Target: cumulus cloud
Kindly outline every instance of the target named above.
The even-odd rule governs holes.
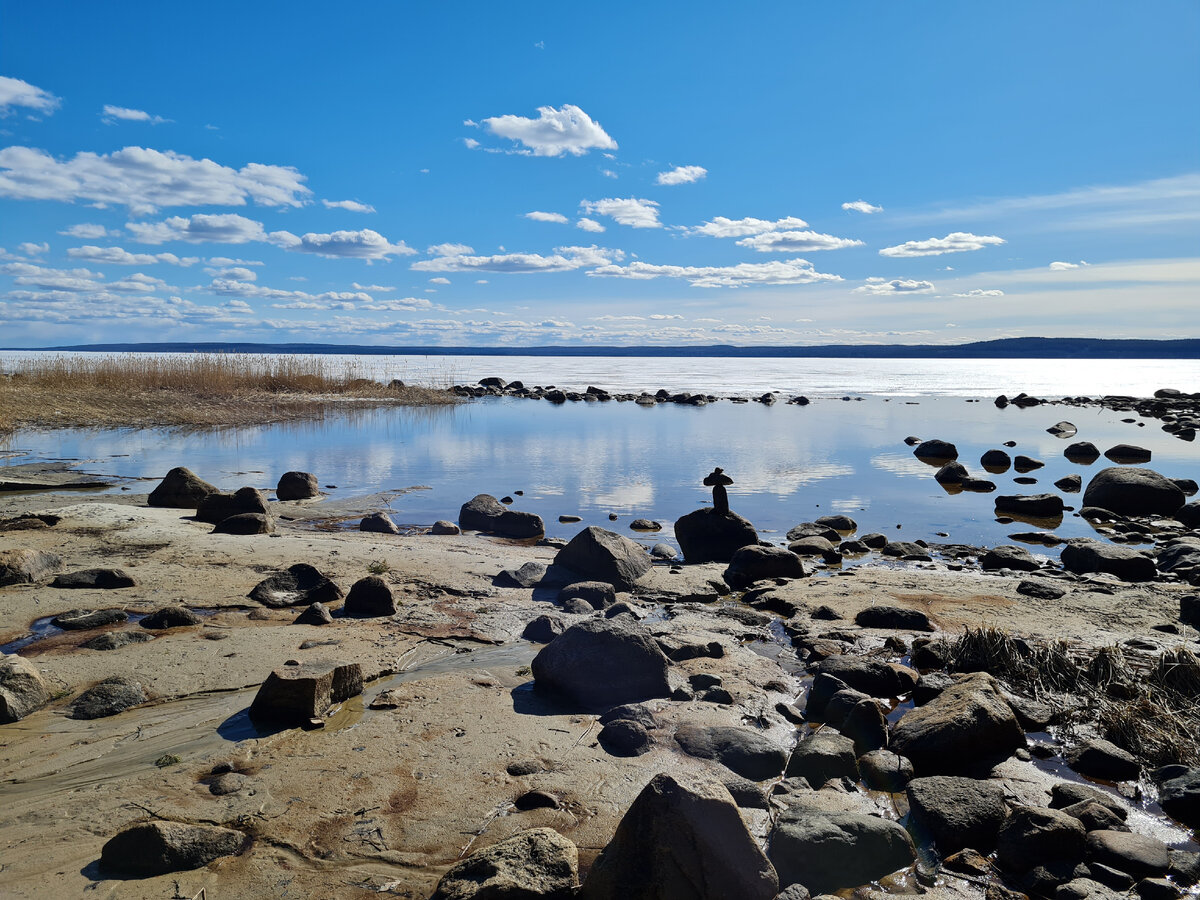
[[[553,212],[535,211],[524,213],[525,218],[535,221],[563,224],[568,223],[568,218],[562,214]]]
[[[430,283],[443,285],[447,285],[451,284],[450,279],[440,276],[429,279]]]
[[[160,124],[171,121],[160,116],[152,115],[145,111],[106,104],[103,108],[101,114],[102,121],[106,124],[115,124],[119,121],[142,122],[152,124]]]
[[[678,166],[668,171],[661,172],[657,175],[656,184],[670,186],[698,182],[707,176],[707,170],[701,166],[693,165],[687,166]]]
[[[216,269],[212,268],[206,268],[205,272],[217,279],[229,280],[243,282],[252,282],[257,281],[257,273],[247,268],[236,266]]]
[[[42,113],[52,113],[61,105],[61,100],[49,92],[16,78],[0,76],[0,117],[7,116],[16,106]]]
[[[295,243],[284,243],[285,249],[314,254],[328,258],[354,258],[370,260],[384,259],[397,255],[414,255],[418,252],[401,241],[392,243],[375,231],[367,229],[356,231],[336,231],[329,234],[306,233]]]
[[[465,146],[469,149],[478,149],[481,145],[479,141],[473,138],[468,137],[462,139]]]
[[[373,206],[352,200],[344,200],[338,201],[322,200],[323,205],[327,208],[335,208],[342,209],[347,211],[363,213],[372,213],[377,212]]]
[[[579,219],[576,223],[576,227],[587,232],[594,233],[600,233],[606,230],[605,226],[592,219],[584,217]]]
[[[117,236],[120,232],[113,231],[111,232],[104,226],[96,224],[89,224],[83,223],[71,226],[63,230],[58,232],[58,234],[65,236],[83,239],[98,239],[113,236]]]
[[[1063,261],[1055,261],[1049,264],[1049,269],[1052,271],[1064,271],[1078,268],[1082,265],[1086,265],[1086,263],[1074,263]]]
[[[861,199],[853,202],[845,202],[841,205],[843,210],[851,211],[855,211],[866,214],[872,214],[884,211],[882,207],[873,205]]]
[[[24,242],[18,245],[18,250],[23,254],[27,256],[40,256],[48,252],[50,248],[49,244],[45,242],[40,243]]]
[[[387,286],[372,284],[360,284],[356,282],[352,282],[352,287],[356,290],[371,293],[383,293],[395,290],[395,286]]]
[[[538,108],[539,117],[534,119],[511,115],[483,119],[482,125],[492,134],[512,140],[524,146],[531,155],[556,157],[566,154],[582,156],[592,149],[615,150],[619,145],[579,107],[568,104],[558,109],[547,106]]]
[[[580,207],[586,213],[611,217],[620,224],[635,228],[658,228],[662,226],[658,219],[658,203],[650,200],[631,198],[624,199],[610,198],[598,200],[581,202]]]
[[[763,263],[743,263],[731,266],[690,266],[656,265],[635,261],[625,266],[609,265],[599,267],[587,274],[596,277],[615,277],[642,280],[664,277],[685,279],[694,287],[738,287],[752,285],[784,285],[843,280],[840,276],[816,272],[810,263],[802,259]]]
[[[550,257],[534,253],[509,253],[487,256],[478,256],[463,254],[445,255],[414,263],[411,267],[415,271],[436,272],[491,272],[508,274],[569,271],[588,267],[608,265],[624,257],[622,251],[593,247],[558,247]]]
[[[282,308],[341,309],[354,309],[357,303],[373,302],[373,298],[363,292],[341,292],[331,291],[318,294],[273,288],[246,281],[241,281],[234,278],[215,278],[206,289],[215,295],[239,298],[245,300],[271,300],[293,304],[305,304],[301,306],[286,306]]]
[[[10,263],[0,267],[0,273],[11,276],[16,285],[57,291],[72,292],[95,290],[101,287],[102,274],[85,268],[78,268],[69,270],[46,267],[30,263]]]
[[[445,243],[430,246],[427,250],[427,253],[432,256],[459,256],[472,254],[474,252],[472,247],[468,245],[455,243]]]
[[[912,294],[925,294],[932,293],[935,289],[934,283],[926,281],[899,279],[886,280],[876,277],[867,279],[865,284],[854,289],[855,292],[881,296],[894,296]]]
[[[953,296],[957,298],[965,298],[969,299],[974,298],[1000,297],[1005,296],[1004,291],[997,289],[973,289],[962,293],[955,293]]]
[[[311,192],[303,183],[305,179],[295,168],[252,163],[237,169],[182,154],[131,146],[110,154],[79,152],[72,158],[60,161],[44,151],[29,147],[11,146],[0,150],[0,196],[16,199],[55,200],[65,202],[86,201],[98,206],[123,205],[139,216],[168,206],[244,206],[250,201],[263,206],[301,206]]]
[[[895,246],[881,249],[878,254],[889,257],[920,257],[979,250],[987,246],[1005,244],[1005,240],[996,236],[981,236],[963,232],[953,232],[942,238],[932,238],[922,241],[911,241]]]
[[[237,214],[197,214],[190,217],[171,217],[156,223],[130,223],[125,226],[139,242],[147,244],[160,244],[172,241],[179,241],[191,243],[214,243],[237,244],[252,242],[279,243],[288,239],[299,240],[287,232],[267,233],[262,223]]]
[[[779,232],[806,228],[808,224],[805,220],[795,217],[786,217],[773,221],[754,218],[730,219],[721,215],[701,225],[686,229],[688,233],[720,238],[741,237],[772,232]]]
[[[760,252],[803,252],[838,249],[863,245],[862,241],[837,237],[809,230],[770,232],[750,236],[737,241],[737,245],[750,248]]]
[[[67,249],[67,255],[73,259],[85,260],[103,264],[128,265],[150,265],[161,263],[185,267],[193,265],[199,261],[198,257],[180,257],[172,253],[147,254],[143,253],[132,253],[120,247],[102,247],[90,245]]]

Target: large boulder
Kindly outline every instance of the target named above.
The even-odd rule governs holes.
[[[375,512],[363,517],[359,524],[359,532],[398,535],[401,531],[387,512]]]
[[[1064,811],[1039,807],[1017,806],[1000,830],[996,841],[998,861],[1009,871],[1024,872],[1057,860],[1076,862],[1083,858],[1086,832],[1082,822]]]
[[[981,569],[990,570],[1008,569],[1018,571],[1034,571],[1041,567],[1028,550],[1014,545],[1000,545],[989,550],[980,557]]]
[[[1164,782],[1160,787],[1160,803],[1166,813],[1183,824],[1200,832],[1200,768],[1193,768],[1183,774]]]
[[[1095,475],[1087,486],[1083,498],[1083,505],[1097,507],[1123,515],[1160,515],[1171,516],[1184,506],[1186,499],[1184,492],[1173,481],[1150,469],[1132,467],[1114,466],[1102,470]]]
[[[1156,577],[1157,568],[1153,559],[1134,549],[1090,539],[1073,540],[1061,550],[1061,560],[1064,568],[1077,574],[1100,573],[1112,574],[1123,580],[1133,582],[1151,581]]]
[[[30,549],[17,549],[15,550],[0,551],[0,586],[19,584],[38,583],[47,575],[57,572],[62,566],[62,559],[56,554]]]
[[[920,775],[951,774],[969,769],[973,764],[1003,759],[1025,744],[1024,733],[994,677],[984,671],[961,677],[928,703],[910,710],[896,723],[891,736],[890,749],[909,758]]]
[[[232,516],[244,513],[256,513],[269,516],[269,511],[266,498],[258,489],[248,486],[231,493],[217,491],[204,496],[197,508],[196,519],[215,525]]]
[[[1121,831],[1102,830],[1089,833],[1086,838],[1086,850],[1089,861],[1101,864],[1137,878],[1161,876],[1166,873],[1170,865],[1169,847],[1160,840],[1150,836]]]
[[[460,508],[459,523],[464,530],[474,530],[492,533],[505,537],[520,539],[542,538],[545,532],[543,520],[535,514],[509,509],[492,495],[478,494]]]
[[[1002,783],[955,776],[932,776],[912,780],[906,785],[914,832],[922,843],[935,842],[940,853],[947,854],[967,847],[986,853],[995,847],[997,834],[1008,813]]]
[[[558,593],[556,602],[562,607],[572,600],[580,600],[586,603],[594,609],[601,610],[609,607],[616,603],[616,592],[612,584],[605,581],[581,581],[569,584],[561,588]]]
[[[915,688],[919,674],[914,669],[895,663],[890,663],[879,659],[846,654],[828,658],[816,665],[814,671],[838,679],[847,685],[872,697],[891,698],[908,694]]]
[[[671,688],[668,682],[669,661],[648,631],[629,616],[612,618],[589,619],[571,627],[542,648],[530,665],[537,687],[561,694],[576,702],[589,706],[610,706],[671,695]]]
[[[313,566],[303,563],[297,563],[280,572],[276,572],[258,583],[249,593],[249,598],[271,608],[279,608],[316,603],[329,605],[340,601],[344,595],[342,589]]]
[[[723,578],[730,587],[736,590],[744,589],[754,582],[762,579],[782,577],[787,578],[804,578],[806,573],[800,556],[784,548],[755,545],[741,548],[735,552],[723,574]]]
[[[323,716],[329,707],[361,693],[363,688],[363,674],[359,663],[342,663],[326,661],[314,661],[294,666],[285,665],[273,671],[261,685],[249,710],[252,719],[289,726],[304,725]]]
[[[620,591],[630,591],[636,581],[651,569],[652,561],[645,548],[626,537],[595,526],[589,526],[577,534],[555,557],[555,564],[578,574],[587,580],[607,582]]]
[[[279,479],[276,490],[276,498],[281,501],[289,501],[310,499],[320,497],[319,483],[315,474],[297,471],[290,471],[283,474]]]
[[[1196,501],[1185,505],[1181,507],[1174,513],[1174,517],[1186,527],[1190,529],[1200,529],[1200,501]]]
[[[707,726],[684,725],[675,732],[675,740],[686,753],[692,756],[717,761],[737,774],[753,781],[762,781],[782,773],[788,761],[788,750],[751,729],[729,726]]]
[[[140,682],[123,676],[117,676],[107,679],[86,690],[73,702],[70,717],[74,719],[93,719],[112,716],[132,707],[145,703],[148,699]]]
[[[1067,762],[1073,770],[1088,777],[1110,781],[1136,780],[1141,772],[1141,765],[1133,755],[1109,741],[1096,738],[1081,743],[1072,748],[1065,754]]]
[[[187,509],[197,509],[207,495],[220,492],[217,487],[205,481],[185,467],[177,467],[170,470],[159,485],[148,496],[148,506]]]
[[[353,618],[366,618],[390,616],[397,614],[397,607],[391,589],[379,576],[369,575],[355,582],[347,596],[343,611],[345,616]]]
[[[0,658],[0,725],[18,721],[49,702],[50,692],[36,667],[24,658],[14,655],[5,655]]]
[[[876,816],[841,812],[828,812],[794,804],[780,813],[770,835],[768,855],[777,872],[781,886],[800,884],[813,896],[861,886],[912,864],[915,858],[914,844],[907,831],[896,822]]]
[[[151,821],[133,825],[121,831],[103,845],[99,862],[100,869],[136,877],[148,877],[199,868],[221,857],[239,854],[249,845],[250,839],[241,831],[210,825],[198,825],[169,821]]]
[[[274,521],[272,517],[263,513],[239,513],[223,519],[214,526],[213,534],[245,535],[268,534],[275,532]]]
[[[728,789],[709,776],[680,772],[658,774],[642,791],[621,820],[614,835],[593,866],[581,892],[581,900],[665,900],[670,897],[692,900],[772,900],[781,886],[776,872],[746,827]]]
[[[1027,518],[1050,519],[1061,517],[1064,510],[1063,499],[1056,494],[1044,493],[1031,495],[998,495],[995,500],[995,510],[998,515],[1005,514]]]
[[[488,847],[476,851],[454,865],[444,874],[430,900],[536,900],[540,898],[555,900],[571,896],[578,883],[578,852],[575,844],[551,828],[538,828],[522,831]]]
[[[920,443],[913,449],[913,455],[922,460],[939,461],[957,460],[958,454],[956,446],[952,443],[937,439],[932,439]]]
[[[843,777],[854,779],[858,778],[857,757],[853,740],[830,729],[822,729],[809,737],[799,742],[787,763],[786,774],[789,778],[804,778],[815,789],[820,789],[828,780]]]
[[[728,562],[740,548],[758,544],[758,535],[752,523],[736,513],[718,511],[712,508],[702,508],[685,515],[675,522],[675,535],[687,563]]]

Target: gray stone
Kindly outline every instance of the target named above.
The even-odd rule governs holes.
[[[845,777],[853,779],[858,778],[857,757],[853,741],[831,729],[826,728],[799,742],[787,763],[786,776],[805,778],[814,789],[819,789],[827,780]]]
[[[752,729],[727,726],[705,726],[683,725],[675,732],[675,739],[684,752],[692,756],[717,761],[735,773],[753,781],[761,781],[780,775],[788,762],[788,751]]]
[[[359,532],[396,535],[400,534],[400,530],[387,512],[375,512],[363,517],[359,524]]]
[[[329,609],[323,604],[319,602],[314,602],[298,615],[292,624],[297,625],[305,625],[320,626],[334,623],[334,619]]]
[[[168,821],[149,821],[130,826],[111,838],[102,848],[99,863],[100,869],[137,877],[148,877],[199,868],[221,857],[239,854],[249,845],[250,839],[240,831],[211,825],[197,825]]]
[[[148,496],[148,506],[159,507],[189,509],[197,509],[202,501],[210,494],[220,492],[217,487],[203,480],[185,467],[177,467],[170,470],[159,485]]]
[[[576,535],[555,557],[555,564],[574,572],[587,580],[604,581],[621,591],[630,591],[636,582],[652,568],[652,561],[644,548],[628,538],[595,526],[589,526]]]
[[[878,659],[848,655],[842,655],[823,660],[815,668],[816,672],[833,676],[853,688],[873,697],[886,698],[898,697],[912,692],[920,675],[915,670],[895,663],[889,663]]]
[[[642,755],[652,749],[653,741],[644,726],[638,722],[628,719],[616,719],[604,725],[597,737],[601,745],[612,755],[629,757]]]
[[[1137,779],[1141,771],[1140,763],[1133,755],[1109,741],[1102,739],[1093,739],[1079,743],[1065,754],[1069,766],[1080,774],[1101,780],[1118,781]]]
[[[940,853],[947,854],[966,848],[988,853],[995,846],[998,832],[1008,813],[1001,783],[954,776],[933,776],[914,779],[907,784],[907,791],[915,834],[919,844],[935,842]]]
[[[650,550],[650,554],[653,559],[672,560],[678,557],[676,549],[667,544],[659,542],[653,545]]]
[[[744,547],[735,552],[723,574],[724,581],[732,588],[736,590],[744,589],[755,581],[768,578],[803,578],[806,574],[801,558],[787,549],[755,545]]]
[[[537,687],[562,694],[575,701],[590,706],[609,706],[671,695],[667,674],[670,662],[649,633],[628,615],[611,619],[589,619],[572,626],[544,647],[533,660],[531,667]]]
[[[553,640],[565,631],[565,625],[560,617],[543,614],[538,616],[529,622],[522,633],[522,637],[532,642],[546,644]]]
[[[898,792],[904,790],[915,774],[910,760],[889,750],[879,749],[864,754],[858,758],[857,763],[861,778],[869,789],[890,792]]]
[[[758,536],[754,526],[747,520],[733,512],[720,512],[711,508],[702,508],[687,514],[676,521],[674,528],[681,552],[688,563],[716,562],[728,562],[740,548],[758,544]]]
[[[184,627],[199,624],[201,618],[191,610],[181,606],[167,606],[154,611],[138,622],[144,629],[159,630],[177,627]]]
[[[94,568],[74,572],[59,574],[51,582],[50,587],[74,589],[118,589],[136,586],[136,581],[126,572],[122,569],[114,568]]]
[[[1083,498],[1084,505],[1098,507],[1123,515],[1173,515],[1185,504],[1186,498],[1182,490],[1169,479],[1152,470],[1132,467],[1117,466],[1103,469],[1094,476],[1088,485]]]
[[[1064,449],[1064,457],[1070,461],[1089,464],[1099,458],[1100,452],[1096,446],[1090,442],[1083,441],[1074,443]]]
[[[153,636],[142,632],[135,632],[121,631],[102,634],[85,642],[79,646],[85,649],[104,651],[119,649],[130,644],[146,642],[153,640]]]
[[[495,582],[497,586],[529,589],[539,585],[545,577],[547,572],[547,566],[543,563],[532,561],[522,564],[519,568],[502,570],[498,575]]]
[[[482,531],[516,539],[529,539],[542,537],[545,531],[543,520],[535,514],[511,510],[491,495],[479,494],[460,508],[459,523],[463,529]]]
[[[848,533],[852,533],[856,531],[858,527],[857,522],[852,518],[843,514],[836,514],[819,517],[815,520],[816,524],[832,528],[839,532]]]
[[[242,536],[273,533],[275,529],[273,520],[270,516],[259,513],[240,513],[224,519],[215,525],[212,534],[218,534],[243,535]]]
[[[573,583],[561,588],[557,596],[557,602],[562,605],[574,599],[582,600],[594,609],[604,609],[616,603],[616,593],[612,584],[605,581],[583,581]]]
[[[397,612],[397,607],[390,587],[379,576],[369,575],[356,582],[351,588],[343,608],[343,615],[353,618],[366,618],[390,616]]]
[[[991,549],[980,557],[980,566],[985,570],[1011,569],[1017,571],[1034,571],[1041,567],[1028,550],[1012,545],[1001,545]]]
[[[297,563],[280,572],[276,572],[258,583],[249,593],[249,598],[271,608],[279,608],[317,603],[331,605],[340,602],[344,595],[342,589],[313,566],[303,563]]]
[[[233,493],[217,492],[209,494],[202,499],[196,511],[196,519],[215,525],[232,516],[244,513],[257,513],[269,515],[269,511],[266,498],[258,489],[246,486]]]
[[[1067,592],[1063,588],[1044,580],[1029,579],[1020,581],[1016,589],[1017,593],[1037,599],[1052,600],[1061,598]]]
[[[1064,569],[1078,574],[1101,573],[1112,574],[1125,581],[1136,582],[1151,581],[1157,576],[1157,568],[1154,560],[1134,549],[1089,539],[1079,539],[1070,541],[1061,551],[1061,558]]]
[[[578,852],[575,844],[551,828],[538,828],[519,832],[488,847],[481,848],[454,865],[443,875],[430,899],[435,900],[553,900],[570,896],[578,884]]]
[[[960,485],[965,479],[969,477],[969,473],[964,465],[957,461],[951,461],[942,466],[935,474],[935,479],[939,484],[948,485]]]
[[[84,692],[73,702],[70,717],[74,719],[93,719],[111,716],[148,701],[141,683],[122,676],[117,676],[102,681]]]
[[[955,460],[958,456],[958,451],[954,444],[943,440],[933,439],[918,444],[913,451],[913,455],[920,459],[937,460]]]
[[[1081,822],[1063,811],[1029,806],[1017,806],[1000,830],[996,840],[997,860],[1009,871],[1026,871],[1055,860],[1078,862],[1083,859],[1086,832]]]
[[[860,627],[867,628],[932,632],[936,630],[925,612],[905,607],[881,606],[864,607],[855,617],[855,621]]]
[[[1166,873],[1170,865],[1169,848],[1160,840],[1144,835],[1115,831],[1095,831],[1087,834],[1086,845],[1088,859],[1111,867],[1137,878],[1162,876]]]
[[[861,886],[912,864],[915,858],[913,842],[907,832],[896,822],[878,817],[853,813],[832,813],[797,805],[783,809],[771,831],[768,854],[783,885],[800,884],[815,895]]]
[[[1105,451],[1104,456],[1110,460],[1122,464],[1143,463],[1152,461],[1152,453],[1149,449],[1134,445],[1126,444],[1117,444]]]
[[[71,610],[54,616],[50,623],[66,631],[75,630],[85,630],[127,622],[128,616],[122,609],[106,609],[102,610]]]
[[[62,566],[62,559],[57,554],[28,549],[0,551],[0,586],[16,584],[37,583],[47,575],[57,572]]]
[[[277,499],[281,501],[290,501],[312,499],[320,496],[319,483],[317,477],[311,473],[296,471],[284,472],[277,483],[276,494]]]
[[[461,530],[457,524],[444,520],[439,520],[434,522],[430,529],[430,534],[440,536],[460,535]]]
[[[326,661],[314,661],[295,666],[283,666],[272,672],[260,687],[250,707],[250,717],[256,720],[281,724],[287,726],[301,725],[322,717],[330,707],[362,692],[363,678],[361,667],[358,663],[342,663]]]
[[[1191,828],[1200,831],[1200,769],[1194,767],[1184,774],[1166,781],[1160,787],[1160,803],[1164,811],[1173,818]]]
[[[2,655],[0,659],[0,725],[18,721],[48,703],[50,698],[50,692],[36,667],[24,658],[14,655]]]
[[[1005,514],[1037,519],[1053,519],[1062,515],[1064,508],[1062,498],[1055,494],[1044,493],[1031,495],[1000,495],[995,498],[995,509],[997,514]]]

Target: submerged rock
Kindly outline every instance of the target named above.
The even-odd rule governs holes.
[[[1088,539],[1073,540],[1061,550],[1062,566],[1069,571],[1081,574],[1102,572],[1112,574],[1125,581],[1140,582],[1153,580],[1157,574],[1157,566],[1151,558],[1131,548]]]
[[[460,508],[459,523],[463,529],[487,532],[516,539],[530,539],[545,536],[544,522],[539,515],[509,509],[492,495],[478,494]]]
[[[1094,476],[1084,492],[1083,501],[1085,506],[1099,507],[1122,515],[1173,515],[1186,503],[1186,496],[1177,484],[1153,470],[1138,468],[1117,466],[1103,469]]]
[[[105,609],[103,610],[72,610],[59,614],[52,619],[51,623],[64,630],[84,630],[127,622],[128,616],[122,609]]]
[[[400,530],[390,516],[384,512],[375,512],[363,517],[359,524],[359,532],[398,535]]]

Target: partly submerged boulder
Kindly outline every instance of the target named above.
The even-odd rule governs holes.
[[[285,473],[280,477],[276,490],[276,498],[281,501],[289,501],[310,499],[320,497],[319,483],[315,474],[297,471],[290,471]]]
[[[545,530],[541,517],[531,513],[511,510],[492,495],[478,494],[460,508],[459,523],[464,530],[476,530],[516,539],[529,539],[543,537]]]
[[[569,628],[545,646],[533,660],[531,668],[538,688],[551,691],[588,706],[610,706],[671,695],[668,679],[669,661],[649,632],[628,615],[614,618],[588,619]]]
[[[1154,580],[1158,571],[1154,560],[1133,548],[1115,545],[1091,539],[1077,539],[1064,546],[1061,552],[1061,560],[1064,568],[1077,574],[1100,573],[1109,573],[1125,581],[1140,582]]]
[[[1172,516],[1186,503],[1186,496],[1177,484],[1155,471],[1137,467],[1114,466],[1102,470],[1093,477],[1084,492],[1083,501],[1084,506],[1098,507],[1123,515],[1159,515]]]
[[[800,555],[785,548],[755,545],[741,548],[733,556],[723,574],[723,578],[730,587],[737,590],[747,587],[755,581],[767,578],[801,578],[807,576]]]

